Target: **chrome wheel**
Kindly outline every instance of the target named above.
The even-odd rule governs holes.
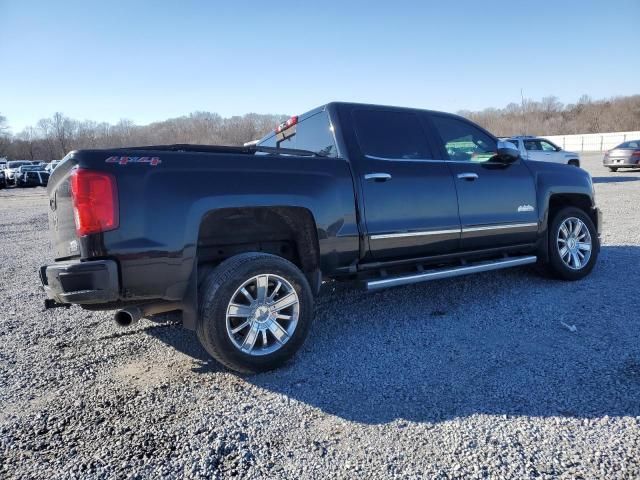
[[[227,308],[226,319],[226,327],[228,335],[235,347],[244,353],[255,356],[271,354],[281,348],[292,336],[297,326],[300,309],[299,299],[297,293],[291,284],[285,279],[277,275],[269,274],[262,274],[253,277],[243,283],[232,296]]]
[[[592,246],[592,239],[588,228],[583,221],[575,217],[571,217],[564,220],[561,224],[557,233],[557,239],[556,243],[560,257],[565,265],[573,270],[580,270],[588,263],[591,256]]]

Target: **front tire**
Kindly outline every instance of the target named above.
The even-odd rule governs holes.
[[[585,212],[575,207],[566,207],[557,212],[551,221],[548,231],[549,260],[546,266],[549,273],[558,279],[573,281],[581,279],[588,275],[594,267],[600,247],[596,229],[593,222]]]
[[[200,302],[197,335],[202,345],[212,357],[230,369],[243,373],[256,373],[277,368],[293,356],[302,345],[308,334],[313,318],[313,297],[311,289],[305,276],[296,266],[284,258],[264,253],[245,253],[231,257],[206,274],[199,289]]]

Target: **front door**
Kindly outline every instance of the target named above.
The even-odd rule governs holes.
[[[461,239],[461,246],[464,251],[531,243],[536,242],[538,229],[538,217],[535,185],[533,176],[521,159],[509,164],[492,160],[497,150],[497,140],[470,121],[454,116],[436,113],[427,115],[438,138],[439,156],[447,161],[453,175],[457,191],[462,234]]]
[[[421,257],[454,252],[459,249],[460,229],[456,191],[454,181],[446,162],[435,161],[426,135],[423,122],[415,112],[371,107],[355,108],[351,113],[359,149],[356,165],[358,178],[362,193],[370,253],[377,260],[390,260],[402,257]]]
[[[545,161],[564,164],[566,162],[565,153],[558,147],[547,140],[541,139],[539,142],[544,160]]]

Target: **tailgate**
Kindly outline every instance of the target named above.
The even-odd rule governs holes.
[[[69,155],[52,173],[49,179],[47,190],[49,201],[48,217],[54,255],[56,260],[67,259],[80,256],[80,249],[79,240],[76,233],[73,204],[70,186],[70,176],[78,161]]]

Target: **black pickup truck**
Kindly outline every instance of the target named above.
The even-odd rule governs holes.
[[[530,264],[564,281],[581,279],[593,269],[599,250],[600,212],[595,206],[592,180],[585,170],[563,165],[523,160],[515,147],[459,116],[432,111],[347,103],[330,103],[288,120],[256,144],[244,147],[171,145],[70,152],[50,177],[48,190],[55,262],[39,270],[49,307],[77,304],[87,309],[114,309],[116,322],[126,326],[145,316],[178,309],[186,328],[194,330],[205,349],[225,366],[243,372],[255,372],[277,367],[300,348],[312,323],[314,298],[324,279],[354,279],[370,290]]]

